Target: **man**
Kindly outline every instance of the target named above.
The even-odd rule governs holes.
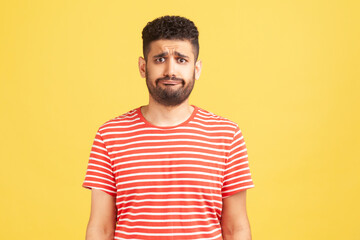
[[[240,130],[236,124],[226,119],[213,114],[189,103],[188,98],[193,88],[195,80],[199,78],[201,70],[201,62],[197,60],[199,51],[198,31],[193,22],[185,18],[176,16],[165,16],[148,23],[142,32],[144,57],[139,57],[139,68],[141,76],[145,78],[149,93],[149,103],[113,119],[102,125],[97,132],[92,149],[85,180],[82,186],[92,189],[91,206],[91,213],[86,236],[86,240],[125,239],[205,239],[247,240],[251,239],[250,229],[246,211],[246,189],[252,188],[253,184],[248,166],[246,146]]]

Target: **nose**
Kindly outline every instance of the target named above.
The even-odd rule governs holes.
[[[171,58],[169,58],[169,59],[166,63],[166,67],[164,72],[164,76],[170,76],[168,77],[176,76],[176,64],[175,59]]]

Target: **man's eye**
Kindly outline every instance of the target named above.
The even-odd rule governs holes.
[[[187,61],[187,60],[183,58],[179,58],[178,61],[180,63],[186,63]]]
[[[159,57],[161,58],[157,58],[156,61],[157,62],[161,63],[165,61],[165,58],[163,57]]]

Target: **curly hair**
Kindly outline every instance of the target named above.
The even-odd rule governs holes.
[[[150,50],[150,42],[162,39],[179,40],[189,40],[193,46],[195,59],[196,61],[199,53],[199,44],[198,39],[199,33],[197,28],[194,23],[190,20],[186,18],[178,16],[162,16],[152,21],[147,23],[142,32],[143,46],[143,50],[144,58],[147,59],[147,56]]]

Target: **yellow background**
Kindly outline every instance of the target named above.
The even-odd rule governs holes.
[[[248,146],[250,165],[256,187],[248,192],[248,210],[254,240],[360,239],[359,215],[360,189],[360,137],[359,93],[360,89],[360,8],[359,1],[270,0],[248,1],[132,1],[87,1],[11,0],[0,3],[0,104],[1,108],[0,227],[0,239],[29,239],[44,240],[83,239],[90,210],[90,191],[81,187],[85,172],[92,142],[98,127],[107,120],[147,103],[148,97],[145,82],[138,74],[137,59],[142,53],[141,31],[147,22],[161,15],[174,14],[188,17],[196,23],[200,32],[200,57],[203,62],[203,70],[191,98],[191,103],[237,122],[243,131]]]

